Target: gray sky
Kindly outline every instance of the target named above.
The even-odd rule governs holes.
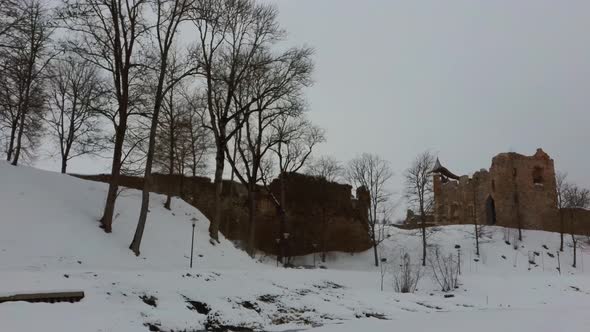
[[[590,137],[590,1],[508,0],[481,1],[305,0],[278,0],[281,22],[288,31],[291,42],[308,44],[316,48],[316,84],[308,93],[311,106],[310,117],[327,130],[328,141],[320,150],[345,161],[363,151],[374,152],[389,160],[398,175],[409,165],[416,154],[426,149],[438,153],[443,163],[457,173],[466,174],[490,166],[492,157],[499,152],[512,151],[530,155],[540,146],[553,157],[557,169],[568,171],[572,180],[590,187],[590,179],[586,172],[590,165],[590,154],[586,145]],[[401,177],[392,181],[393,188],[400,189]]]
[[[512,151],[530,155],[540,146],[554,158],[557,169],[569,172],[571,180],[590,187],[590,177],[585,173],[590,165],[590,153],[586,145],[590,138],[590,1],[510,0],[479,1],[427,0],[422,1],[364,0],[265,0],[278,4],[281,24],[289,31],[289,44],[308,44],[316,49],[316,85],[308,90],[311,119],[327,130],[328,140],[318,151],[345,161],[362,152],[375,152],[389,160],[397,176],[392,181],[392,190],[401,191],[401,174],[418,152],[429,149],[438,154],[444,164],[456,173],[469,174],[481,168],[488,168],[494,155],[501,152]],[[108,170],[100,161],[73,161],[72,172]],[[43,160],[40,165],[46,167],[51,164]]]

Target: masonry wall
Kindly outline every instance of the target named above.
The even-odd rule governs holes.
[[[362,191],[357,193],[358,200],[351,197],[351,186],[327,181],[323,179],[296,174],[289,174],[285,176],[287,204],[286,231],[290,234],[287,243],[287,255],[303,255],[321,251],[361,252],[371,247],[368,233],[367,214],[369,204],[367,194]],[[208,177],[185,177],[178,175],[153,174],[151,191],[162,194],[169,194],[180,197],[197,208],[208,218],[212,218],[214,213],[214,200],[215,186]],[[241,184],[224,180],[222,198],[223,219],[220,224],[220,230],[225,237],[231,240],[243,240],[247,238],[248,226],[247,192]],[[281,234],[278,212],[271,198],[263,188],[259,188],[256,217],[256,248],[274,256],[279,250],[276,240]],[[119,182],[121,186],[137,189],[143,188],[143,177],[121,176]],[[108,183],[110,175],[74,175],[81,178]],[[277,179],[269,185],[275,197],[280,197],[280,187]]]

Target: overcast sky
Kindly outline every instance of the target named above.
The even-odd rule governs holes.
[[[554,158],[557,169],[569,172],[571,180],[590,187],[590,150],[587,145],[590,135],[590,1],[512,0],[477,1],[311,0],[264,0],[278,4],[280,12],[280,23],[289,31],[289,43],[310,45],[316,49],[315,85],[308,90],[311,119],[327,130],[328,141],[319,151],[345,161],[362,152],[375,152],[389,160],[398,177],[392,179],[392,189],[401,191],[401,174],[418,152],[429,149],[438,154],[443,164],[456,173],[469,174],[481,168],[489,168],[493,156],[499,152],[512,151],[530,155],[540,146]],[[95,170],[100,162],[72,163],[72,171]]]

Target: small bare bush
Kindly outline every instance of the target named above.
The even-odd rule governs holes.
[[[413,293],[416,289],[421,276],[421,266],[411,265],[411,259],[409,254],[405,253],[402,257],[402,261],[400,265],[400,269],[395,273],[393,274],[394,284],[394,288],[396,292],[403,293]]]
[[[439,252],[437,247],[433,254],[430,255],[429,261],[433,274],[433,279],[440,285],[442,292],[448,292],[458,287],[459,263],[458,258],[453,256],[453,254],[444,255]]]

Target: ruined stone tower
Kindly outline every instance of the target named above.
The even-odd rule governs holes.
[[[435,203],[434,215],[436,224],[472,224],[476,221],[482,224],[516,227],[520,224],[522,228],[535,229],[551,229],[558,218],[554,162],[542,149],[538,149],[533,156],[526,156],[516,153],[501,153],[493,158],[491,168],[487,170],[483,169],[473,174],[471,178],[467,176],[456,176],[438,162],[433,172],[434,180],[433,184]]]

